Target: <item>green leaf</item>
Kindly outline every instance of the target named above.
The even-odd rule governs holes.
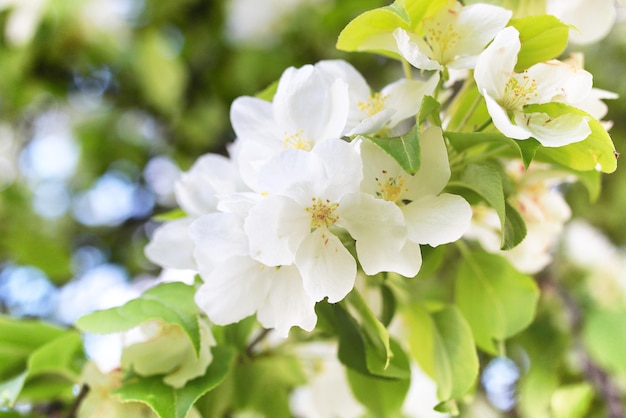
[[[518,60],[515,70],[519,72],[537,63],[544,62],[557,57],[562,54],[567,45],[570,27],[554,16],[550,15],[539,15],[510,20],[510,25],[516,28],[520,32],[521,49],[518,55]]]
[[[534,318],[539,295],[539,291],[532,277],[517,271],[504,257],[480,251],[465,253],[458,270],[455,286],[455,302],[471,327],[477,345],[490,354],[498,355],[498,348],[495,342],[500,342],[516,334],[528,326]]]
[[[440,310],[429,314],[421,305],[413,304],[403,311],[407,324],[411,352],[425,373],[435,380],[438,386],[438,398],[443,401],[461,398],[474,384],[478,375],[478,359],[471,330],[469,326],[457,308],[451,304]]]
[[[13,376],[21,372],[26,367],[28,358],[36,349],[57,338],[63,335],[65,331],[61,328],[44,322],[27,319],[18,319],[3,315],[0,315],[0,380]]]
[[[353,393],[358,401],[364,405],[367,409],[377,417],[398,417],[402,407],[411,382],[410,378],[400,379],[388,379],[372,376],[367,376],[350,369],[346,370],[349,383]],[[406,355],[397,342],[391,339],[391,346],[396,358],[400,358],[401,360],[399,365],[406,370],[410,369],[409,361]]]
[[[212,348],[213,359],[204,376],[199,377],[190,381],[182,388],[176,389],[163,383],[161,376],[143,377],[136,376],[123,383],[123,385],[111,393],[118,395],[121,401],[126,402],[135,401],[147,404],[160,418],[185,418],[193,405],[202,395],[219,385],[231,370],[235,361],[234,349],[222,346],[216,346]]]
[[[509,249],[514,247],[522,241],[526,234],[526,230],[523,220],[515,210],[506,203],[505,198],[501,171],[489,164],[468,164],[462,175],[460,180],[450,182],[448,187],[454,188],[464,188],[476,193],[490,205],[497,213],[501,223],[502,236],[501,249]]]
[[[382,149],[386,153],[397,161],[402,168],[409,174],[415,174],[418,170],[420,166],[421,147],[419,141],[419,127],[415,124],[407,133],[398,137],[388,138],[381,138],[366,136],[361,136],[370,141]]]
[[[364,334],[367,344],[371,349],[366,351],[367,356],[368,370],[373,371],[380,363],[379,359],[383,359],[384,365],[382,370],[376,370],[382,374],[389,366],[392,355],[389,333],[386,327],[376,317],[358,291],[354,289],[348,296],[347,300],[360,316],[361,320],[361,328]],[[373,355],[376,358],[369,360]]]
[[[505,212],[506,216],[505,219],[502,249],[506,250],[511,249],[518,245],[527,235],[527,228],[524,220],[516,209],[512,207],[509,203],[505,201]]]
[[[591,129],[591,134],[585,140],[557,148],[540,148],[536,155],[578,171],[599,170],[605,173],[613,173],[617,167],[617,156],[614,145],[608,133],[600,123],[590,115],[581,110],[565,104],[553,102],[544,104],[525,106],[524,113],[544,113],[553,118],[568,114],[574,114],[588,118],[588,122]]]
[[[624,360],[624,354],[626,351],[626,308],[622,308],[613,310],[597,310],[593,311],[588,315],[583,328],[583,341],[589,353],[594,360],[608,370],[626,376],[626,363]]]
[[[405,9],[409,17],[413,29],[417,28],[423,24],[423,20],[433,15],[448,4],[448,0],[396,0],[395,4]]]
[[[237,410],[254,411],[265,417],[280,418],[291,418],[291,413],[289,407],[289,395],[294,387],[306,384],[306,379],[301,368],[301,363],[299,358],[283,354],[279,356],[258,356],[247,362],[238,364],[234,370],[234,386],[233,390],[234,400],[234,406]]]
[[[372,336],[368,337],[366,332],[341,304],[330,304],[321,302],[316,305],[316,311],[320,320],[329,331],[337,335],[339,344],[338,351],[338,359],[348,368],[365,375],[373,375],[393,379],[405,379],[410,375],[410,371],[402,366],[401,358],[396,358],[392,349],[389,361],[385,352],[381,350],[380,343],[376,343]]]
[[[183,218],[187,216],[184,210],[180,208],[176,208],[166,212],[154,215],[152,218],[155,221],[160,222],[164,222]]]
[[[136,78],[143,94],[148,102],[165,114],[177,114],[182,104],[182,96],[187,83],[187,73],[182,61],[172,50],[172,46],[165,34],[152,30],[142,32],[141,36],[137,41],[136,54],[133,55],[133,68],[136,74]]]
[[[537,151],[542,145],[533,138],[522,140],[516,140],[509,138],[498,132],[473,132],[469,133],[451,132],[446,132],[445,135],[456,150],[461,152],[470,150],[475,147],[478,152],[485,152],[492,148],[492,146],[499,145],[508,145],[514,153],[518,155],[523,161],[526,168],[530,165],[535,156]],[[490,145],[486,150],[483,145]]]
[[[75,325],[82,331],[96,333],[111,333],[125,331],[150,320],[162,320],[168,323],[180,326],[191,340],[197,356],[200,348],[200,334],[199,325],[197,320],[198,310],[193,299],[195,292],[194,287],[178,282],[159,285],[146,291],[138,298],[130,301],[123,306],[95,312],[79,318]]]
[[[255,97],[270,102],[272,102],[277,90],[278,86],[278,80],[272,83],[264,89],[256,94]]]
[[[583,383],[573,384],[561,387],[553,394],[551,401],[552,418],[581,418],[586,417],[592,402],[594,395],[593,387],[588,383]]]
[[[430,116],[432,116],[435,125],[441,127],[442,125],[439,113],[441,105],[437,100],[430,96],[424,96],[420,108],[418,118],[419,124],[421,124]]]
[[[350,51],[367,51],[376,52],[397,59],[401,58],[396,52],[396,43],[393,37],[392,32],[397,28],[410,29],[409,19],[404,10],[394,5],[391,5],[365,12],[354,19],[341,31],[336,46],[339,50]]]
[[[42,346],[32,353],[28,360],[28,368],[29,376],[34,376],[40,374],[55,374],[63,377],[73,382],[78,381],[80,370],[75,363],[77,353],[82,353],[82,338],[78,332],[69,331],[62,335]]]

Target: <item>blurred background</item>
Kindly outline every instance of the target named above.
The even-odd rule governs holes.
[[[127,299],[131,283],[154,279],[161,271],[143,256],[143,248],[157,224],[151,217],[175,208],[173,183],[200,155],[209,152],[225,153],[225,145],[234,139],[228,112],[233,98],[257,93],[279,78],[285,68],[333,58],[348,59],[376,90],[401,76],[401,66],[378,55],[338,52],[334,46],[341,28],[363,11],[389,4],[382,0],[177,0],[0,0],[0,311],[18,317],[38,317],[69,325],[83,313]],[[626,172],[618,168],[618,172],[603,177],[604,190],[599,201],[590,204],[586,190],[574,184],[566,193],[575,217],[585,218],[619,247],[626,245]],[[585,47],[573,46],[570,51],[584,51],[586,68],[595,76],[594,86],[626,96],[626,25],[623,12],[611,33],[600,43]],[[610,111],[606,119],[615,122],[611,132],[618,152],[626,153],[626,99],[608,101]]]

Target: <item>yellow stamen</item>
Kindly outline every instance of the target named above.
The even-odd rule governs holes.
[[[312,205],[306,208],[305,211],[311,214],[311,228],[312,230],[323,227],[326,228],[335,223],[340,218],[334,212],[340,204],[332,202],[328,199],[324,200],[320,198],[312,198]]]

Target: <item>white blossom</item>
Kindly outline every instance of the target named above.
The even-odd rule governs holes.
[[[428,70],[440,70],[445,67],[457,69],[470,69],[474,67],[478,56],[499,31],[504,28],[512,15],[512,11],[496,6],[479,3],[467,6],[463,6],[455,1],[450,1],[447,6],[443,8],[431,18],[424,19],[423,24],[424,36],[416,33],[410,33],[401,28],[396,29],[393,34],[397,44],[398,51],[410,64],[419,69]]]
[[[489,114],[496,128],[508,137],[516,139],[525,139],[533,137],[546,147],[557,147],[584,140],[591,132],[586,117],[572,112],[553,118],[543,113],[524,113],[524,106],[532,104],[541,104],[553,102],[561,102],[572,105],[583,101],[589,96],[592,86],[592,75],[586,71],[556,60],[536,64],[519,74],[514,71],[521,45],[518,31],[512,27],[507,27],[498,34],[491,45],[481,54],[476,65],[474,76],[480,93],[484,96]]]

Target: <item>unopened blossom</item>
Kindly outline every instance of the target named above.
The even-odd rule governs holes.
[[[302,276],[305,292],[317,301],[327,298],[332,303],[342,300],[354,286],[357,265],[355,259],[345,247],[340,237],[347,232],[356,242],[356,251],[366,273],[373,274],[365,265],[372,257],[380,257],[379,249],[400,250],[406,238],[400,210],[387,210],[383,201],[360,191],[359,187],[362,176],[362,165],[360,157],[352,145],[340,140],[333,140],[320,143],[310,152],[295,150],[284,151],[268,164],[261,176],[261,182],[267,195],[252,208],[245,222],[244,229],[250,240],[251,257],[266,265],[275,266],[295,264]]]
[[[341,79],[328,80],[315,65],[306,65],[298,69],[291,67],[284,71],[279,80],[276,93],[272,102],[253,97],[246,96],[237,98],[232,104],[230,113],[232,126],[237,136],[238,155],[237,159],[243,180],[253,189],[257,186],[259,169],[275,155],[286,149],[312,150],[316,144],[326,140],[341,138],[346,124],[349,107],[348,84]]]
[[[512,11],[496,6],[479,3],[463,7],[459,2],[451,1],[435,15],[423,20],[423,34],[411,33],[401,28],[396,29],[393,34],[397,44],[398,51],[410,64],[419,69],[428,70],[440,70],[445,67],[457,69],[470,69],[474,67],[478,56],[499,31],[505,27],[512,15]]]
[[[592,87],[592,75],[586,71],[556,60],[536,64],[521,73],[514,71],[521,45],[518,31],[512,27],[507,27],[498,34],[492,43],[480,56],[476,65],[474,76],[479,92],[484,96],[489,114],[496,128],[506,136],[516,139],[526,139],[533,137],[546,147],[557,147],[584,140],[591,132],[586,116],[570,112],[554,118],[544,113],[527,113],[523,110],[526,105],[559,102],[572,105],[582,102],[590,94]]]
[[[507,166],[507,171],[515,187],[515,193],[509,198],[509,202],[519,213],[526,224],[527,234],[523,241],[512,249],[505,251],[500,250],[501,234],[500,220],[494,209],[483,205],[474,206],[474,215],[472,225],[465,235],[466,238],[477,239],[486,251],[503,254],[520,272],[532,274],[539,272],[552,261],[552,253],[557,240],[562,232],[565,223],[571,217],[571,211],[561,192],[557,189],[558,185],[571,180],[571,176],[535,163],[527,171],[521,161],[512,161]]]
[[[336,79],[344,80],[348,84],[350,101],[350,106],[346,125],[344,129],[344,134],[351,136],[358,134],[374,134],[384,129],[391,130],[404,120],[417,114],[424,96],[433,95],[439,81],[439,73],[435,74],[425,81],[401,79],[386,86],[379,92],[372,92],[365,79],[352,65],[342,60],[319,61],[315,66],[332,82]]]
[[[380,263],[382,270],[394,271],[408,277],[416,275],[421,266],[421,257],[420,244],[435,246],[455,241],[460,238],[469,226],[472,214],[470,206],[462,197],[442,192],[450,177],[450,170],[447,153],[441,129],[437,127],[431,127],[420,135],[421,156],[421,164],[417,174],[408,175],[397,162],[377,146],[364,139],[359,145],[363,163],[363,179],[360,189],[380,200],[382,210],[394,211],[400,208],[407,233],[407,238],[399,252],[382,244],[375,248],[379,255],[367,263]]]

